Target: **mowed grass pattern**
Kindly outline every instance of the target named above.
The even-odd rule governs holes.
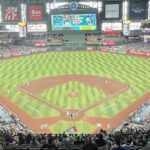
[[[0,92],[18,106],[33,117],[36,118],[41,118],[51,116],[57,116],[61,113],[53,109],[24,94],[17,89],[17,87],[30,81],[50,76],[61,75],[79,74],[84,75],[93,75],[105,77],[112,79],[118,80],[127,84],[131,86],[131,92],[129,93],[128,91],[88,111],[86,114],[91,116],[108,117],[110,118],[121,111],[142,96],[147,92],[150,91],[150,59],[146,59],[142,58],[129,56],[98,52],[52,52],[48,53],[23,57],[12,59],[0,61]],[[92,97],[96,96],[94,92]]]
[[[80,82],[74,81],[70,81],[54,87],[46,90],[41,94],[38,96],[41,97],[43,99],[47,100],[47,101],[56,105],[64,109],[81,109],[86,107],[94,103],[99,100],[103,99],[105,97],[109,95],[107,94],[102,91],[102,89],[90,86],[91,85],[84,84]],[[77,97],[69,97],[68,94],[74,92],[75,92],[79,94]]]

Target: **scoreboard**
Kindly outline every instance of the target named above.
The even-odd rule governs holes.
[[[51,23],[52,31],[72,31],[70,30],[74,31],[91,30],[96,30],[97,28],[97,15],[95,14],[59,14],[55,15],[51,15]]]

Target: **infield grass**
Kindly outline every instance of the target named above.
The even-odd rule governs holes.
[[[87,106],[92,104],[99,100],[103,99],[105,97],[109,95],[105,93],[102,90],[102,89],[90,86],[91,85],[84,84],[80,82],[74,81],[71,82],[67,82],[60,85],[58,85],[52,88],[46,90],[41,94],[39,96],[44,99],[64,109],[81,109],[87,107]],[[68,94],[73,92],[77,92],[78,94],[78,96],[76,97],[69,97]]]

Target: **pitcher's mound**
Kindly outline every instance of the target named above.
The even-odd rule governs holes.
[[[78,97],[79,95],[79,93],[77,92],[70,92],[72,93],[68,93],[68,96],[72,98]]]

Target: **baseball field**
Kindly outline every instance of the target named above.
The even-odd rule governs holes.
[[[61,133],[65,132],[78,133],[91,133],[95,132],[101,128],[108,130],[110,130],[115,127],[133,111],[150,98],[150,59],[146,58],[108,53],[97,51],[73,51],[69,52],[63,51],[65,52],[56,52],[42,53],[40,54],[14,58],[0,61],[0,102],[3,104],[19,117],[24,123],[38,133]]]

